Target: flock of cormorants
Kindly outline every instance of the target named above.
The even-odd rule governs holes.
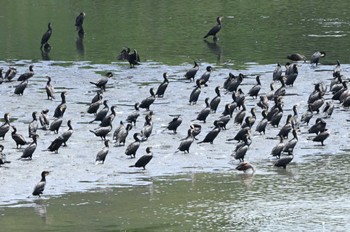
[[[235,169],[245,171],[252,169],[255,173],[255,167],[244,159],[252,142],[254,133],[259,136],[265,133],[269,126],[281,129],[277,135],[279,141],[271,150],[271,155],[277,158],[273,166],[285,168],[293,159],[294,155],[293,151],[298,142],[300,128],[303,124],[309,127],[308,133],[316,135],[312,140],[323,144],[330,134],[326,121],[332,115],[334,107],[333,102],[338,101],[345,107],[350,106],[350,92],[342,78],[339,61],[333,73],[333,78],[328,91],[332,92],[332,101],[325,101],[324,96],[327,90],[322,82],[316,84],[307,101],[308,109],[300,118],[296,104],[293,108],[293,115],[289,114],[284,124],[280,128],[280,124],[284,111],[284,98],[288,88],[298,84],[298,62],[306,62],[305,56],[295,53],[287,57],[295,63],[286,63],[284,71],[279,63],[272,74],[271,91],[264,94],[259,93],[262,87],[260,76],[256,76],[256,83],[246,94],[241,90],[241,85],[247,77],[243,74],[236,75],[229,73],[222,86],[215,86],[214,90],[216,95],[213,99],[205,98],[205,106],[193,119],[187,130],[187,136],[180,141],[176,152],[190,153],[190,148],[202,130],[202,126],[206,125],[207,117],[212,114],[217,114],[221,105],[221,92],[232,94],[232,101],[225,104],[221,115],[213,122],[214,128],[206,134],[198,144],[205,143],[213,144],[220,132],[227,129],[227,125],[231,121],[237,131],[234,137],[226,140],[238,142],[233,152],[232,157],[240,162]],[[89,132],[104,140],[104,146],[96,155],[96,164],[103,164],[109,152],[109,143],[114,142],[116,146],[126,146],[125,155],[131,158],[135,158],[141,143],[150,140],[153,130],[153,117],[152,104],[166,95],[166,91],[170,82],[167,73],[163,73],[163,81],[157,88],[153,87],[149,88],[150,96],[134,104],[134,112],[128,114],[125,121],[120,121],[119,126],[113,131],[113,122],[116,117],[116,106],[109,107],[107,99],[103,99],[103,93],[110,90],[106,89],[109,79],[114,76],[112,72],[108,72],[105,76],[94,82],[89,82],[98,89],[87,110],[88,114],[95,115],[89,123],[99,122],[99,126]],[[19,133],[11,120],[10,113],[4,113],[4,123],[0,127],[0,136],[4,141],[6,133],[11,132],[11,136],[21,154],[20,160],[31,160],[36,149],[39,138],[38,129],[48,130],[58,134],[63,121],[64,114],[69,105],[66,101],[67,90],[60,93],[61,101],[55,109],[53,116],[49,117],[49,110],[45,109],[40,112],[32,112],[32,121],[28,126],[28,136],[33,141],[28,141],[23,135]],[[210,88],[210,77],[213,70],[213,66],[207,66],[205,72],[198,78],[199,64],[194,60],[194,66],[184,74],[182,80],[196,84],[189,94],[189,108],[196,104],[203,89]],[[58,153],[61,146],[66,146],[73,133],[72,120],[67,120],[68,129],[61,134],[47,147],[47,151]],[[131,69],[140,64],[140,58],[136,49],[124,48],[116,59],[128,61]],[[19,84],[14,88],[14,94],[23,95],[29,81],[34,75],[34,66],[30,65],[28,71],[18,77]],[[148,146],[145,154],[129,167],[140,167],[144,169],[153,158],[152,147]],[[0,68],[0,82],[3,86],[14,81],[17,73],[16,67],[9,67],[4,76]],[[144,117],[144,123],[141,130],[133,134],[133,142],[126,144],[129,133],[139,121],[140,109],[144,109],[147,113]],[[177,133],[177,129],[182,123],[181,111],[177,113],[164,129]],[[48,23],[48,29],[42,37],[40,49],[47,51],[51,49],[49,42],[52,32],[51,23]],[[49,171],[42,171],[40,182],[36,185],[32,194],[40,196],[43,192]],[[47,76],[47,82],[45,88],[48,100],[55,100],[55,93],[51,77]],[[212,36],[214,41],[218,41],[217,34],[221,28],[222,17],[217,17],[217,24],[204,37]],[[83,24],[85,15],[82,11],[76,19],[75,25],[79,34],[84,34]],[[310,60],[310,65],[317,66],[326,53],[321,51],[313,54]],[[9,164],[4,151],[4,146],[0,144],[0,166]],[[248,97],[256,100],[256,106],[247,111],[246,101]],[[256,109],[261,109],[262,120],[257,120]],[[315,124],[309,126],[311,117],[317,117]],[[277,84],[281,84],[277,90],[273,87]],[[287,141],[291,132],[293,138]]]

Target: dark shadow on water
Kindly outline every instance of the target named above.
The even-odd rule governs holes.
[[[85,54],[85,49],[83,41],[84,37],[84,33],[78,33],[78,36],[76,40],[76,49],[79,55],[84,56]]]
[[[221,47],[215,42],[210,42],[206,40],[204,40],[205,43],[209,49],[211,53],[212,53],[217,56],[217,62],[219,63],[221,62],[222,54]]]

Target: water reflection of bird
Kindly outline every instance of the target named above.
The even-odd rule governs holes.
[[[41,41],[41,45],[40,49],[44,48],[42,47],[46,45],[51,46],[48,43],[49,40],[52,34],[52,30],[51,23],[48,23],[48,27],[47,31],[43,34]]]
[[[215,42],[210,42],[206,40],[204,40],[205,43],[211,52],[215,55],[216,55],[217,59],[217,62],[221,63],[220,62],[222,58],[222,51],[220,46],[214,41]]]
[[[84,56],[85,54],[84,39],[84,34],[79,33],[77,37],[75,42],[76,48],[77,51],[79,55]]]
[[[46,182],[46,176],[50,174],[49,173],[48,171],[43,171],[41,174],[41,178],[40,182],[36,185],[32,193],[33,196],[38,196],[40,197],[43,192],[45,188]]]
[[[217,39],[216,35],[221,29],[222,28],[221,21],[223,17],[219,16],[216,20],[217,20],[217,25],[216,25],[209,30],[208,33],[202,38],[207,38],[209,36],[213,36],[213,40],[216,41]]]
[[[138,159],[134,165],[128,166],[131,167],[141,167],[145,170],[147,168],[145,168],[148,163],[152,160],[153,156],[153,155],[151,151],[151,147],[147,147],[146,150],[146,155],[144,155]]]

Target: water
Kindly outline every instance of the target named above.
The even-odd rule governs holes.
[[[105,231],[125,230],[166,231],[210,230],[217,231],[301,231],[306,230],[345,231],[349,229],[348,180],[348,111],[334,101],[335,111],[331,118],[326,119],[331,135],[322,146],[311,141],[312,136],[307,133],[308,126],[301,127],[293,161],[286,170],[273,167],[274,158],[269,155],[273,146],[278,143],[277,134],[294,104],[298,105],[300,115],[306,111],[307,99],[315,83],[322,82],[329,87],[336,58],[342,61],[342,73],[346,78],[349,69],[346,43],[349,19],[343,13],[347,3],[335,4],[330,7],[301,2],[297,5],[300,18],[278,18],[275,12],[290,11],[280,2],[267,3],[256,13],[250,2],[221,2],[210,9],[213,19],[219,14],[225,15],[224,26],[217,44],[208,44],[201,39],[203,33],[216,22],[202,19],[206,1],[192,2],[187,5],[159,3],[159,18],[168,20],[154,20],[154,15],[143,9],[152,7],[143,1],[137,6],[124,1],[117,4],[81,2],[87,15],[83,50],[76,46],[74,27],[67,27],[82,8],[67,1],[53,2],[42,4],[32,1],[6,1],[5,6],[8,10],[3,12],[2,36],[14,39],[3,39],[0,67],[16,66],[19,74],[25,72],[32,62],[35,73],[22,97],[13,94],[17,81],[0,85],[1,100],[0,115],[10,111],[12,122],[25,137],[32,112],[48,108],[51,117],[55,108],[60,102],[59,93],[67,90],[67,109],[60,133],[67,129],[66,122],[72,118],[74,133],[67,146],[56,154],[44,151],[57,136],[49,131],[39,131],[38,147],[31,161],[18,161],[22,151],[17,151],[9,133],[1,143],[11,163],[0,169],[1,190],[0,195],[0,221],[3,231],[43,230],[72,231],[78,230]],[[276,62],[284,63],[286,53],[299,52],[309,55],[320,47],[328,53],[317,69],[306,63],[298,63],[299,74],[295,87],[288,87],[284,103],[285,112],[279,128],[268,127],[266,135],[253,134],[253,142],[245,158],[257,168],[256,174],[241,174],[234,169],[238,163],[231,155],[236,143],[225,141],[235,135],[240,127],[230,121],[226,131],[221,131],[213,144],[193,144],[189,154],[174,153],[192,121],[203,107],[205,97],[214,98],[214,87],[222,85],[229,72],[247,74],[241,87],[246,94],[255,83],[255,75],[261,75],[262,93],[268,92]],[[117,116],[113,124],[113,129],[133,111],[133,105],[149,95],[149,88],[159,86],[164,71],[169,74],[170,83],[163,99],[157,99],[152,107],[154,126],[152,136],[141,145],[136,157],[143,155],[147,146],[152,146],[154,157],[145,170],[128,168],[136,161],[124,155],[125,147],[111,147],[104,165],[95,165],[95,156],[104,143],[88,131],[99,125],[86,123],[94,117],[85,112],[97,89],[88,82],[95,81],[108,71],[112,71],[114,75],[108,83],[104,98],[117,107]],[[194,84],[180,79],[192,65],[194,58],[200,62],[199,76],[203,73],[207,65],[213,65],[214,69],[208,87],[204,88],[196,105],[188,106],[188,99]],[[139,49],[143,65],[130,70],[128,64],[116,62],[115,57],[130,37],[128,46]],[[55,32],[63,37],[52,37],[52,50],[43,61],[37,45],[48,19],[54,24]],[[223,93],[217,114],[209,115],[207,123],[203,123],[199,141],[212,129],[213,121],[219,117],[225,104],[232,101],[231,95]],[[31,21],[16,20],[9,12],[23,8],[40,7],[41,13]],[[30,196],[33,187],[39,181],[42,169],[51,171],[44,194],[40,199]],[[183,122],[176,135],[164,130],[172,115],[182,113]],[[56,92],[54,101],[47,100],[45,91],[46,75],[51,75]],[[125,144],[132,142],[132,134],[141,130],[146,112],[142,110],[136,128],[132,129]],[[113,24],[113,20],[126,18],[132,12],[140,12],[130,19],[134,26]],[[246,103],[248,111],[258,101],[247,96]],[[184,8],[194,8],[193,17],[185,17]],[[198,20],[205,30],[188,22]],[[112,17],[98,17],[101,10]],[[257,123],[261,118],[261,109],[257,108]],[[182,30],[175,30],[179,25],[190,25]],[[327,92],[325,99],[330,102],[331,94]],[[101,30],[115,25],[115,30]],[[310,7],[315,8],[315,15],[309,11]],[[34,23],[31,31],[28,26],[29,22]],[[136,36],[141,29],[145,35]],[[292,30],[284,30],[287,24]],[[21,34],[29,35],[25,40]],[[317,120],[315,115],[310,124]]]

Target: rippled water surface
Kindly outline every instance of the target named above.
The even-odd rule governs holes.
[[[45,150],[58,135],[49,131],[39,130],[38,146],[31,161],[18,160],[24,149],[17,149],[9,131],[1,143],[5,148],[3,152],[10,163],[0,168],[0,217],[1,231],[262,231],[349,231],[350,227],[349,182],[349,110],[331,99],[330,84],[337,59],[341,61],[341,74],[348,80],[349,66],[349,32],[348,3],[344,1],[326,2],[297,1],[290,7],[290,2],[271,1],[256,7],[254,1],[192,1],[185,4],[160,1],[139,1],[137,5],[129,1],[78,1],[4,1],[0,21],[1,40],[0,67],[5,70],[14,65],[18,73],[15,79],[33,64],[35,75],[31,78],[23,96],[14,95],[14,89],[20,82],[6,82],[0,85],[0,116],[9,111],[12,123],[29,142],[28,129],[32,112],[48,108],[51,120],[62,91],[67,91],[67,108],[59,134],[68,129],[66,123],[71,119],[74,132],[68,143],[56,154]],[[209,115],[206,123],[194,121],[199,111],[205,107],[204,98],[215,98],[215,86],[222,86],[229,73],[247,75],[240,87],[246,96],[247,116],[251,108],[256,107],[257,123],[262,119],[260,108],[255,105],[259,101],[246,94],[256,82],[255,77],[260,74],[262,85],[260,94],[268,93],[276,63],[286,64],[286,54],[298,52],[310,57],[315,50],[324,50],[327,54],[318,67],[302,62],[298,63],[299,74],[294,86],[285,88],[287,93],[283,100],[283,117],[278,129],[269,125],[265,135],[260,135],[252,130],[252,143],[244,159],[254,165],[256,172],[240,173],[234,168],[240,163],[231,156],[237,142],[227,140],[233,138],[240,128],[232,119],[212,144],[198,144],[213,127],[213,123],[223,112],[225,104],[232,102],[232,94],[221,89],[221,102],[217,112]],[[149,139],[141,144],[135,158],[142,157],[147,146],[152,147],[153,157],[146,170],[129,168],[135,161],[124,154],[126,147],[112,144],[104,165],[95,165],[96,154],[103,146],[103,141],[88,131],[98,127],[98,123],[87,123],[95,117],[87,112],[88,105],[98,89],[88,82],[99,80],[108,70],[113,73],[103,94],[110,106],[116,106],[117,113],[109,139],[116,128],[134,110],[133,104],[149,96],[149,89],[159,87],[164,72],[168,73],[170,83],[163,98],[157,98],[151,108],[153,112],[153,132]],[[324,119],[331,134],[323,146],[312,141],[313,136],[307,132],[317,117],[324,117],[322,112],[313,116],[309,125],[301,125],[298,134],[299,140],[294,152],[294,159],[286,169],[273,167],[276,159],[270,156],[271,150],[280,141],[276,136],[296,104],[300,118],[307,109],[307,100],[315,85],[320,82],[328,89],[323,99],[335,105],[333,116]],[[197,104],[189,105],[188,100],[195,83],[183,80],[184,73],[192,66],[193,60],[198,60],[200,67],[196,79],[205,72],[206,66],[211,65],[213,69],[208,86],[203,88]],[[176,151],[181,139],[185,137],[190,124],[195,122],[202,126],[202,131],[191,147],[189,155]],[[142,64],[133,70],[124,62],[116,62],[116,57],[123,46],[139,49]],[[48,54],[41,53],[38,44],[49,20],[53,23],[54,33],[50,41],[52,49]],[[214,23],[217,15],[223,15],[223,29],[216,44],[210,39],[203,41],[202,37]],[[80,41],[73,27],[75,17],[82,9],[87,13],[85,24],[86,34]],[[30,196],[44,169],[50,171],[44,193],[41,198]],[[132,134],[141,131],[147,112],[141,108],[136,126],[132,128],[126,141],[126,146],[133,141]],[[183,120],[176,134],[166,130],[167,124],[179,113]],[[56,99],[46,100],[45,88],[47,75],[51,76]],[[275,82],[275,90],[281,85]]]

